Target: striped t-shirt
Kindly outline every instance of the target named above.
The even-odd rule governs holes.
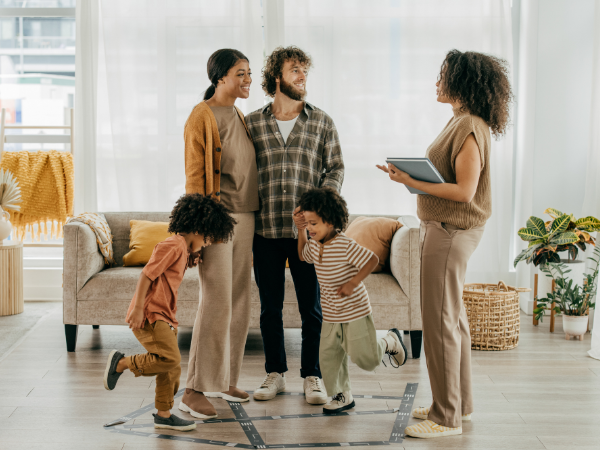
[[[352,279],[364,266],[374,254],[340,232],[335,238],[323,244],[315,240],[309,240],[302,253],[303,258],[306,262],[314,264],[320,286],[323,321],[333,323],[345,323],[360,319],[369,315],[372,311],[367,291],[362,281],[356,288],[349,297],[338,296],[337,292],[340,287]]]

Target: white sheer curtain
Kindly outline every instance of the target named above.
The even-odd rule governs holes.
[[[453,48],[483,52],[504,58],[512,65],[511,13],[509,0],[422,0],[415,2],[392,0],[374,0],[367,2],[356,0],[285,0],[285,44],[298,46],[310,53],[314,62],[307,84],[308,100],[331,115],[339,131],[346,168],[343,193],[353,214],[416,214],[416,198],[400,185],[394,185],[374,166],[390,156],[421,157],[452,115],[450,107],[436,102],[435,84],[439,69],[447,51]],[[488,222],[483,240],[469,265],[469,275],[480,281],[508,280],[511,265],[510,238],[512,232],[513,172],[513,138],[510,130],[503,139],[494,143],[492,148],[493,216]]]
[[[583,208],[583,215],[593,215],[596,217],[600,216],[600,177],[598,173],[600,170],[600,0],[596,0],[595,5],[594,47],[593,60],[592,94],[591,121],[592,125],[588,150],[588,159],[585,194]],[[594,317],[598,314],[594,311],[592,347],[588,354],[595,359],[600,359],[600,327],[597,326],[598,318]],[[598,301],[598,295],[595,300]]]
[[[136,0],[100,0],[101,12],[98,81],[97,171],[98,177],[98,208],[102,211],[169,211],[178,197],[184,193],[185,176],[184,171],[183,126],[194,105],[202,100],[203,91],[210,85],[206,72],[206,64],[210,55],[219,48],[236,48],[247,55],[255,75],[250,99],[237,103],[246,114],[264,104],[259,75],[263,60],[261,8],[260,0],[175,0],[155,2]]]
[[[74,122],[75,130],[74,134],[75,194],[74,213],[97,211],[96,157],[97,86],[98,74],[98,31],[99,9],[98,0],[78,0],[76,7],[76,76],[75,117]]]

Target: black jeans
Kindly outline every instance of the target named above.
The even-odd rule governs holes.
[[[296,239],[290,238],[268,239],[255,233],[253,245],[254,272],[259,291],[261,306],[260,324],[266,361],[265,368],[268,373],[275,372],[283,373],[288,370],[284,343],[284,332],[282,316],[285,288],[285,268],[287,259],[294,283],[302,325],[301,372],[301,377],[314,376],[321,377],[319,362],[319,351],[322,316],[320,300],[320,290],[314,266],[299,260]]]

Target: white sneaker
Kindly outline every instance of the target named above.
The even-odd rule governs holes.
[[[322,380],[318,377],[314,376],[309,376],[304,379],[304,388],[305,398],[308,403],[313,405],[326,404],[328,398],[325,387],[324,388]]]
[[[430,407],[416,407],[412,412],[412,416],[415,418],[420,419],[427,420],[430,411]],[[463,421],[471,421],[471,414],[461,415]]]
[[[355,407],[355,403],[350,391],[344,391],[346,392],[339,393],[332,397],[332,398],[323,408],[323,414],[335,414]]]
[[[284,391],[286,382],[284,376],[276,372],[272,373],[268,373],[264,380],[259,388],[255,390],[253,396],[255,400],[268,400],[272,399],[280,392]]]
[[[405,364],[407,357],[407,351],[402,339],[400,332],[395,328],[393,328],[388,331],[387,335],[381,338],[386,342],[387,346],[385,353],[388,355],[390,363],[392,367],[397,368]]]

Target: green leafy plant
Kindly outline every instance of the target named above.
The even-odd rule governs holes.
[[[583,316],[588,314],[589,308],[595,308],[596,283],[599,271],[600,252],[600,248],[595,248],[593,257],[587,258],[596,263],[591,274],[585,274],[583,286],[575,285],[572,279],[566,279],[565,276],[570,271],[564,263],[548,263],[540,267],[541,271],[555,280],[555,287],[553,292],[548,294],[547,297],[539,299],[536,307],[533,312],[536,320],[543,320],[544,312],[552,309],[557,313],[562,313],[568,316]]]
[[[595,239],[589,234],[600,230],[600,219],[590,216],[576,220],[572,214],[565,214],[553,208],[549,208],[543,212],[551,216],[552,220],[545,222],[540,218],[532,216],[527,220],[526,227],[519,229],[518,234],[522,240],[529,242],[528,248],[522,251],[514,260],[514,267],[522,260],[537,266],[549,263],[560,264],[559,252],[567,251],[569,259],[575,260],[579,250],[586,251],[586,245],[595,245]]]

